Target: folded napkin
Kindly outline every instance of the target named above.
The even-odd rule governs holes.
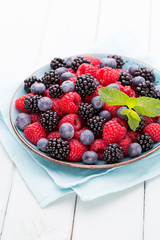
[[[156,152],[144,159],[131,164],[120,167],[101,170],[95,170],[81,169],[64,166],[49,161],[37,155],[30,150],[22,143],[20,141],[12,129],[9,118],[9,107],[10,99],[7,97],[13,95],[13,89],[16,89],[16,80],[10,79],[8,81],[10,85],[10,90],[7,89],[8,93],[6,97],[4,88],[1,88],[0,93],[0,101],[3,97],[3,106],[1,106],[0,119],[0,139],[10,157],[13,161],[30,189],[42,208],[59,198],[74,191],[82,200],[87,201],[97,198],[101,196],[123,190],[141,182],[156,176],[160,174],[160,165],[159,156],[160,150]],[[105,47],[108,46],[113,46],[112,39],[109,39],[90,50],[90,52],[101,52],[122,54],[128,56],[120,51],[124,46],[119,44],[119,42],[114,44],[118,49]],[[149,60],[147,62],[151,63],[153,61]],[[146,60],[151,58],[145,57]],[[139,55],[136,59],[140,59]],[[127,49],[126,44],[124,49]],[[133,54],[129,55],[133,57]],[[133,51],[134,55],[135,51]]]

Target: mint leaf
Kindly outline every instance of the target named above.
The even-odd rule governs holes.
[[[137,113],[131,109],[127,109],[125,110],[124,110],[120,113],[127,115],[128,119],[128,123],[130,127],[134,132],[136,129],[139,125],[139,123],[141,120]]]
[[[137,102],[137,98],[133,97],[129,98],[127,102],[126,101],[126,105],[129,107],[127,108],[132,108],[136,106]]]
[[[134,110],[138,113],[145,116],[151,117],[160,116],[160,100],[152,98],[146,97],[139,97],[138,99],[137,97],[137,102],[136,106],[133,107]]]
[[[99,96],[102,101],[107,103],[110,106],[121,105],[125,105],[128,100],[129,100],[129,96],[122,92],[114,88],[108,87],[103,87],[99,89]]]

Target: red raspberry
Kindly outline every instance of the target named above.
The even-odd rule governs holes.
[[[116,114],[118,109],[123,106],[108,106],[107,103],[104,103],[103,109],[109,111],[110,112],[112,117],[116,117],[118,115]]]
[[[96,77],[97,72],[98,68],[98,66],[95,66],[95,67],[89,64],[85,63],[81,64],[83,65],[80,65],[77,71],[76,75],[78,76],[84,74],[89,74],[93,76],[94,77]]]
[[[64,116],[65,114],[60,108],[59,104],[60,100],[59,98],[51,98],[52,100],[53,105],[52,106],[51,110],[57,112],[57,113],[60,118]]]
[[[73,77],[68,80],[72,82],[75,84],[77,79],[76,77],[75,77]]]
[[[137,97],[137,95],[135,91],[129,86],[122,86],[120,82],[117,82],[117,83],[119,86],[120,87],[120,91],[124,92],[126,94],[130,97]]]
[[[61,119],[58,125],[58,130],[62,124],[67,122],[68,123],[69,123],[73,126],[75,131],[78,131],[81,127],[82,121],[80,117],[81,116],[79,116],[75,114],[72,113],[68,114]]]
[[[132,142],[128,135],[126,135],[119,143],[119,145],[123,148],[124,156],[127,157],[128,155],[128,150],[129,146]]]
[[[111,121],[115,121],[121,125],[121,126],[126,128],[127,129],[128,129],[128,125],[125,119],[117,118],[119,117],[115,117],[111,119],[113,120]]]
[[[145,126],[150,125],[148,124],[154,123],[154,119],[150,117],[144,116],[145,120]]]
[[[60,133],[59,135],[59,131],[55,131],[50,133],[49,134],[47,137],[48,140],[52,138],[52,139],[57,138],[57,139],[61,138]]]
[[[26,109],[24,107],[24,101],[27,96],[35,95],[31,93],[20,97],[17,99],[16,98],[15,104],[16,108],[18,108],[21,112],[28,113]]]
[[[59,106],[62,112],[63,111],[65,113],[76,113],[76,114],[78,113],[78,109],[82,101],[81,102],[81,98],[80,95],[76,92],[70,92],[66,94],[65,94],[59,102]]]
[[[89,128],[85,127],[79,130],[80,131],[75,131],[74,136],[74,138],[80,141],[80,138],[81,132],[88,129]]]
[[[97,73],[97,78],[102,86],[106,86],[112,83],[114,83],[118,81],[119,77],[119,72],[116,70],[109,67],[103,67],[105,68],[101,68]]]
[[[103,129],[103,139],[105,142],[107,146],[110,143],[117,143],[122,139],[123,139],[126,133],[126,128],[122,127],[120,124],[115,121],[109,120],[111,121],[108,121],[105,125]]]
[[[76,74],[72,68],[68,68],[68,71],[76,75]]]
[[[92,63],[93,66],[97,66],[98,65],[99,67],[101,60],[99,58],[87,55],[83,57],[88,60]]]
[[[105,142],[101,139],[96,139],[90,146],[90,150],[96,152],[98,155],[98,159],[102,159],[103,158],[103,154],[106,148],[106,146]]]
[[[24,133],[25,137],[33,144],[36,145],[38,141],[42,138],[46,138],[46,131],[44,127],[38,122],[34,122],[36,123],[33,123],[29,125],[25,128]]]
[[[70,152],[67,158],[67,160],[74,162],[81,161],[82,161],[82,156],[88,149],[88,147],[84,145],[77,140],[75,139],[71,139],[69,142]]]
[[[31,119],[31,123],[38,122],[40,122],[40,113],[33,113],[31,114],[30,115]]]
[[[87,103],[91,103],[92,98],[99,95],[98,93],[99,89],[103,87],[104,86],[101,85],[97,86],[97,88],[94,93],[90,95],[86,95],[85,98],[85,102]]]
[[[139,132],[135,132],[130,130],[130,131],[127,132],[127,136],[130,138],[132,143],[135,142],[136,142],[137,138],[141,135],[140,134]]]
[[[44,96],[45,96],[52,99],[51,95],[49,95],[49,89],[47,89],[44,94]]]
[[[152,123],[150,124],[145,127],[143,132],[146,133],[148,133],[154,142],[159,142],[160,140],[160,124],[156,123]]]

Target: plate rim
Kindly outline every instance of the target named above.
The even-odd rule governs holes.
[[[54,163],[66,166],[75,168],[88,169],[107,169],[111,168],[118,167],[130,164],[140,160],[150,155],[160,149],[160,143],[153,149],[146,153],[145,153],[142,155],[126,161],[112,164],[94,165],[76,164],[76,162],[66,162],[52,158],[39,150],[35,149],[31,144],[26,141],[24,137],[21,136],[15,125],[12,114],[12,109],[14,102],[15,97],[20,88],[23,86],[23,81],[18,88],[16,90],[12,97],[9,110],[9,116],[12,128],[17,136],[21,141],[26,146],[32,151],[41,157],[42,157]],[[160,71],[150,65],[145,63],[142,61],[137,60],[133,58],[121,56],[123,58],[125,58],[134,61],[138,61],[139,64],[145,65],[152,69],[157,71],[160,75]],[[102,53],[87,53],[83,54],[78,54],[78,55],[79,56],[90,55],[108,55],[110,54]],[[41,70],[49,65],[48,63],[47,65],[45,65],[31,74],[30,73],[29,77],[34,75],[36,72]],[[76,55],[73,56],[78,56],[77,55]]]

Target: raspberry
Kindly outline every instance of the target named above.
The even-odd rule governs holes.
[[[86,95],[84,99],[86,103],[91,103],[92,98],[99,95],[98,93],[99,89],[103,87],[104,86],[100,85],[98,86],[97,87],[97,88],[94,93],[90,95]]]
[[[88,149],[88,147],[84,145],[77,140],[75,139],[71,139],[69,142],[70,152],[67,158],[67,160],[74,162],[81,161],[82,161],[82,156]]]
[[[75,92],[70,92],[66,94],[61,98],[63,99],[60,99],[59,106],[62,112],[63,111],[65,113],[76,113],[76,114],[78,113],[78,109],[82,101],[81,102],[81,98],[79,94]]]
[[[78,76],[85,74],[89,74],[96,78],[97,70],[100,68],[97,66],[95,67],[89,64],[85,63],[81,64],[83,65],[80,65],[78,69],[76,75],[77,73],[77,77]]]
[[[146,133],[148,133],[150,137],[151,137],[154,142],[159,142],[160,140],[160,124],[156,123],[152,123],[150,124],[145,127],[143,132]]]
[[[37,122],[40,122],[40,113],[32,113],[31,115],[30,113],[31,123]]]
[[[130,131],[127,132],[127,135],[130,139],[132,143],[135,142],[136,142],[136,140],[140,135],[140,133],[139,132],[135,132],[130,130]]]
[[[33,123],[29,125],[25,128],[24,133],[25,137],[33,144],[36,145],[38,141],[42,138],[46,138],[46,131],[44,127],[38,122],[34,122],[36,123]]]
[[[68,80],[72,82],[75,84],[77,79],[76,77],[75,77],[73,77]]]
[[[87,55],[83,57],[88,60],[92,63],[93,67],[94,66],[100,65],[100,61],[101,61],[99,58]]]
[[[24,107],[24,101],[26,97],[34,95],[34,94],[31,93],[20,97],[17,99],[16,98],[15,104],[16,108],[18,108],[21,112],[28,113],[28,112]]]
[[[63,117],[60,121],[58,125],[58,130],[62,124],[67,122],[68,123],[69,123],[73,126],[75,131],[78,131],[81,127],[81,119],[78,115],[71,113]]]
[[[68,71],[76,75],[76,74],[72,68],[68,68]]]
[[[101,139],[96,139],[90,146],[90,150],[96,152],[98,155],[98,159],[102,159],[103,158],[103,154],[106,148],[106,146],[105,142]]]
[[[129,146],[132,142],[128,135],[126,135],[119,143],[119,144],[123,149],[124,156],[127,157],[128,155],[128,150]]]
[[[107,146],[110,143],[117,143],[122,139],[123,139],[126,133],[126,128],[122,127],[120,124],[115,121],[109,120],[111,121],[108,121],[105,125],[103,129],[103,139],[105,142]]]
[[[52,100],[53,105],[52,106],[51,110],[57,112],[57,113],[60,118],[64,116],[66,114],[60,109],[59,105],[60,99],[58,98],[51,98]]]
[[[118,115],[116,114],[118,109],[123,106],[108,106],[107,103],[104,103],[103,109],[109,111],[110,112],[112,117],[116,117]]]
[[[50,139],[58,138],[57,139],[61,138],[60,133],[59,135],[59,131],[54,131],[50,133],[47,137],[48,141]]]
[[[145,126],[150,125],[148,124],[154,123],[154,119],[150,117],[144,116],[145,122]]]
[[[78,131],[75,131],[74,138],[80,141],[80,136],[82,131],[83,133],[83,131],[89,129],[86,127],[83,128]]]
[[[109,67],[105,67],[103,68],[99,70],[98,70],[97,74],[97,78],[102,86],[106,86],[112,83],[114,83],[118,81],[119,77],[119,72],[116,70]]]
[[[52,98],[50,94],[49,93],[49,88],[45,91],[44,96],[45,96],[49,98]]]
[[[113,120],[111,121],[115,121],[121,125],[121,126],[126,128],[127,129],[128,129],[128,125],[125,119],[117,118],[119,117],[115,117],[111,119]]]

